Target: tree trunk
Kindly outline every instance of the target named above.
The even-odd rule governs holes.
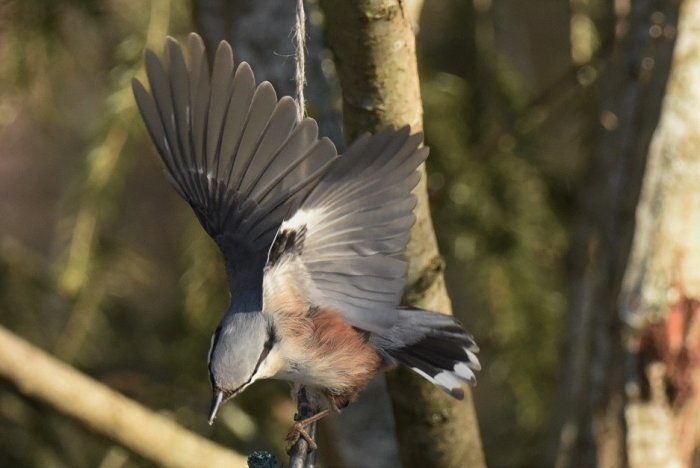
[[[639,414],[632,414],[638,370],[636,352],[630,348],[631,338],[638,332],[630,333],[630,301],[621,310],[619,297],[630,298],[631,278],[643,262],[637,259],[653,253],[648,250],[630,255],[633,235],[637,244],[651,235],[647,226],[635,222],[635,209],[642,215],[647,194],[643,193],[638,207],[642,185],[647,164],[653,169],[657,143],[650,147],[659,118],[674,50],[679,1],[640,0],[630,3],[616,3],[618,19],[615,29],[615,47],[602,76],[602,101],[598,115],[600,126],[588,180],[582,186],[579,221],[573,235],[570,257],[572,274],[568,308],[566,350],[553,449],[549,454],[552,463],[557,467],[588,466],[618,467],[634,463],[633,438],[639,429]],[[654,445],[660,450],[664,437],[658,437]],[[685,65],[676,57],[676,73]],[[644,466],[666,466],[652,463],[648,457]]]
[[[700,467],[700,126],[700,29],[700,0],[686,0],[681,9],[673,64],[663,107],[661,120],[652,141],[639,204],[631,253],[623,281],[620,305],[623,322],[628,326],[623,342],[627,356],[625,421],[627,426],[627,445],[629,465],[633,467]],[[676,29],[664,28],[671,35]]]
[[[422,130],[422,108],[416,62],[414,33],[411,24],[412,19],[404,3],[397,0],[321,0],[321,6],[324,12],[327,40],[333,52],[342,90],[345,127],[348,141],[365,131],[375,131],[387,125],[401,126],[409,123],[414,131]],[[402,463],[406,467],[475,467],[484,466],[480,437],[470,392],[466,392],[466,401],[460,402],[453,400],[428,382],[405,370],[400,370],[389,375],[389,386],[393,404]],[[445,313],[451,313],[451,304],[444,285],[442,260],[438,251],[429,210],[424,176],[416,192],[418,196],[417,220],[407,252],[410,262],[405,300],[408,304]]]

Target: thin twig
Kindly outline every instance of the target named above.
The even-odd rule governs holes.
[[[311,449],[307,441],[301,436],[292,449],[290,455],[289,468],[314,468],[316,459],[316,450]],[[319,396],[302,385],[297,394],[297,413],[294,420],[300,421],[313,416],[320,411]],[[316,421],[307,427],[306,431],[312,439],[315,439],[316,431]]]

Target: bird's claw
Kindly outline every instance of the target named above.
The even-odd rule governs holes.
[[[316,450],[318,447],[314,440],[308,433],[305,429],[306,424],[302,421],[300,422],[296,422],[292,427],[286,437],[287,445],[287,455],[291,454],[293,448],[299,440],[302,437],[308,444],[310,450]]]

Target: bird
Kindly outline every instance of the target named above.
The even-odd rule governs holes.
[[[149,49],[143,58],[150,91],[135,77],[131,85],[140,114],[164,165],[164,173],[222,252],[230,293],[230,303],[212,337],[207,362],[212,395],[208,421],[212,424],[221,406],[260,379],[281,379],[318,390],[329,406],[314,419],[345,408],[378,373],[402,364],[461,401],[464,396],[462,381],[476,385],[475,372],[481,369],[474,339],[453,316],[400,305],[408,265],[404,253],[415,218],[416,197],[411,193],[420,180],[419,167],[429,154],[421,132],[411,133],[410,127],[387,127],[374,134],[364,133],[340,156],[331,140],[319,137],[316,120],[297,117],[297,101],[287,96],[279,98],[270,82],[257,83],[248,62],[235,65],[230,43],[220,41],[210,69],[202,37],[191,32],[184,47],[175,38],[167,37],[163,62]]]

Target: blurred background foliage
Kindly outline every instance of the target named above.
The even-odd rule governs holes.
[[[262,382],[224,408],[220,424],[208,427],[204,417],[210,396],[205,361],[210,336],[228,299],[217,251],[163,177],[134,105],[129,81],[140,75],[144,47],[160,50],[166,34],[181,36],[194,28],[190,3],[164,0],[12,0],[0,2],[0,319],[3,325],[127,395],[174,418],[183,425],[245,453],[265,446],[279,451],[293,410],[286,383]],[[557,378],[565,306],[566,256],[577,188],[586,167],[590,129],[594,118],[598,59],[607,49],[600,25],[611,20],[605,0],[472,0],[426,0],[418,32],[418,50],[425,114],[426,143],[430,146],[429,187],[436,228],[447,269],[447,278],[457,315],[479,340],[484,367],[475,396],[489,466],[539,466]],[[22,395],[7,383],[0,382],[0,466],[148,466],[147,462]],[[330,429],[326,428],[326,453],[335,453]]]

